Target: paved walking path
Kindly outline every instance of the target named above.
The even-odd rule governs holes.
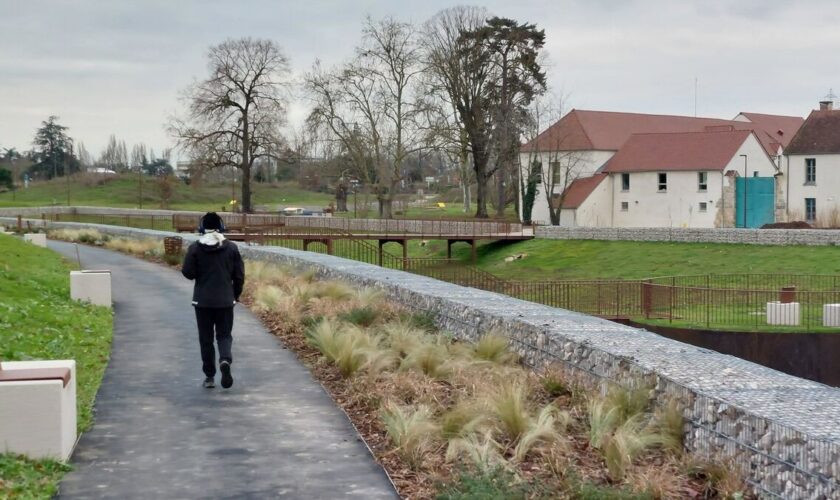
[[[79,245],[82,263],[88,269],[111,269],[115,308],[113,352],[97,399],[95,427],[83,435],[72,458],[74,469],[60,484],[60,498],[291,498],[314,499],[354,498],[373,499],[398,497],[382,469],[375,461],[343,413],[306,370],[245,308],[236,307],[233,372],[236,384],[230,390],[204,389],[194,313],[190,304],[192,284],[176,271],[114,252]],[[71,244],[50,241],[49,246],[75,260],[75,250]]]

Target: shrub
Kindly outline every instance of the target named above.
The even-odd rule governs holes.
[[[588,418],[589,426],[590,446],[597,449],[601,449],[608,437],[613,431],[619,423],[618,414],[617,409],[609,405],[603,400],[590,400],[588,407]]]
[[[447,439],[463,438],[474,433],[480,428],[486,425],[489,420],[486,409],[479,401],[467,401],[461,400],[441,416],[441,432],[443,437]]]
[[[627,469],[640,454],[650,448],[660,445],[670,445],[668,436],[655,432],[648,424],[646,416],[642,414],[636,414],[618,427],[607,440],[603,448],[603,453],[610,477],[615,481],[620,481],[624,479]]]
[[[558,370],[549,369],[541,374],[539,380],[542,387],[551,397],[557,397],[565,395],[570,395],[571,391],[564,375]]]
[[[744,498],[744,492],[748,491],[746,482],[739,468],[730,460],[705,460],[693,458],[689,458],[685,463],[683,468],[685,473],[694,478],[703,481],[706,497],[712,497],[716,495],[721,498],[732,499]]]
[[[370,326],[378,319],[378,311],[372,307],[368,306],[354,308],[348,312],[341,315],[340,318],[345,321],[359,326],[366,327]]]
[[[381,410],[381,416],[389,439],[396,447],[396,452],[408,465],[414,469],[418,468],[427,454],[431,452],[434,444],[434,439],[437,432],[437,427],[432,419],[432,414],[428,407],[421,405],[414,411],[409,410],[395,404],[388,403]]]
[[[571,416],[566,412],[562,412],[552,405],[546,405],[536,418],[530,421],[527,429],[520,437],[514,451],[514,458],[519,461],[523,460],[534,447],[540,444],[548,444],[555,445],[561,443],[564,439],[564,434],[559,431],[558,427],[564,431],[571,421]]]
[[[360,305],[363,307],[373,307],[380,303],[384,298],[384,292],[383,290],[371,287],[364,287],[355,291],[355,297]]]
[[[503,448],[498,442],[493,439],[491,432],[488,431],[480,436],[475,433],[466,434],[464,437],[457,437],[450,440],[446,454],[446,458],[447,462],[465,458],[480,471],[488,471],[499,467],[503,467],[507,465],[502,454]]]
[[[270,284],[279,285],[291,279],[288,269],[283,267],[258,260],[245,260],[246,275],[249,281],[258,284]]]
[[[511,382],[503,384],[491,399],[490,407],[500,429],[512,442],[517,440],[529,430],[531,417],[528,408],[528,391],[526,386],[520,382]]]
[[[449,362],[449,353],[446,345],[437,344],[421,343],[411,349],[401,363],[401,368],[406,369],[414,369],[419,371],[430,377],[439,379],[446,378],[451,372],[451,366]]]
[[[476,359],[501,364],[506,364],[515,361],[518,356],[514,353],[509,351],[509,342],[507,338],[498,334],[490,333],[482,337],[473,347],[473,354]]]
[[[259,311],[269,311],[277,309],[279,307],[284,296],[282,289],[273,285],[264,285],[257,288],[253,295],[254,297],[254,307]]]
[[[355,296],[354,290],[347,285],[343,283],[335,281],[327,281],[313,285],[313,296],[320,298],[329,298],[335,300],[346,300]]]
[[[615,410],[619,425],[634,416],[645,412],[649,406],[651,401],[651,388],[646,386],[641,386],[630,389],[615,386],[607,393],[606,402],[609,407]]]
[[[683,448],[685,420],[682,408],[681,408],[676,400],[671,400],[663,406],[657,409],[654,416],[655,426],[660,433],[668,437],[668,442],[672,443],[671,451],[682,452]]]
[[[335,321],[327,319],[323,319],[307,330],[305,334],[307,341],[331,362],[335,362],[338,358],[341,345],[341,340],[340,325]]]
[[[434,332],[437,328],[434,314],[430,312],[424,311],[422,312],[415,313],[408,315],[408,321],[413,327],[426,332]]]
[[[511,472],[502,467],[484,471],[463,471],[458,475],[453,483],[444,487],[437,496],[437,500],[524,500],[532,496],[529,491],[529,485],[521,481]]]
[[[177,266],[181,264],[183,260],[183,255],[179,254],[164,254],[163,258],[166,263],[171,266]]]
[[[385,338],[386,343],[394,353],[400,357],[404,357],[412,350],[416,348],[422,343],[426,343],[430,341],[428,333],[418,329],[408,321],[402,320],[397,321],[391,321],[382,325],[380,329]]]

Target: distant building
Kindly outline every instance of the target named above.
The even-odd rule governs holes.
[[[688,186],[688,170],[698,177],[701,170],[724,183],[723,176],[729,169],[730,157],[705,164],[700,162],[710,160],[706,148],[710,147],[717,153],[747,154],[750,172],[769,179],[777,173],[782,153],[802,123],[803,118],[742,112],[732,120],[665,115],[578,110],[573,110],[535,138],[521,147],[520,162],[523,175],[531,162],[540,161],[542,172],[532,216],[532,221],[542,224],[551,224],[546,183],[555,187],[551,197],[553,205],[562,204],[559,224],[574,226],[672,226],[711,227],[715,224],[739,223],[730,216],[718,217],[716,209],[708,204],[723,203],[722,198],[705,200],[702,215],[698,196],[686,197],[683,188]],[[622,172],[635,177],[638,185],[645,185],[644,179],[657,175],[659,171],[671,175],[671,187],[663,193],[656,189],[644,195],[644,199],[622,200],[628,203],[627,210],[621,213],[621,185],[616,183]],[[635,216],[629,216],[631,200],[633,205],[668,204],[654,217],[636,207]],[[621,168],[636,169],[632,172],[606,171],[613,159],[620,154],[627,144],[633,146],[632,152],[622,153]],[[671,153],[669,161],[678,160],[681,167],[652,162],[660,149]],[[739,140],[736,150],[742,146],[750,151],[737,153],[727,146]],[[697,151],[683,150],[692,141],[696,142]],[[672,134],[701,134],[681,138]],[[642,161],[634,165],[627,164],[631,159]]]
[[[786,204],[788,220],[800,220],[834,226],[840,225],[840,110],[833,109],[833,101],[821,101],[819,110],[813,110],[785,150],[785,159],[782,167],[786,181]]]

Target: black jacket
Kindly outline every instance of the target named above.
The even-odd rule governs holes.
[[[237,247],[233,242],[226,240],[214,245],[204,244],[204,239],[190,244],[185,256],[182,268],[182,274],[188,279],[195,280],[193,303],[194,307],[215,308],[233,307],[235,302],[239,300],[244,284],[244,264]]]

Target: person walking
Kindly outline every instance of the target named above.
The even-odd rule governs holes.
[[[215,388],[216,361],[215,357],[214,338],[219,350],[219,370],[221,374],[221,384],[223,388],[230,388],[233,384],[233,378],[231,373],[234,311],[234,307],[238,301],[243,289],[245,277],[243,261],[236,245],[224,237],[225,228],[221,217],[214,212],[209,212],[201,218],[199,227],[200,239],[189,246],[182,267],[182,273],[185,278],[195,281],[192,303],[195,310],[202,361],[202,368],[206,378],[203,384],[205,388]]]

